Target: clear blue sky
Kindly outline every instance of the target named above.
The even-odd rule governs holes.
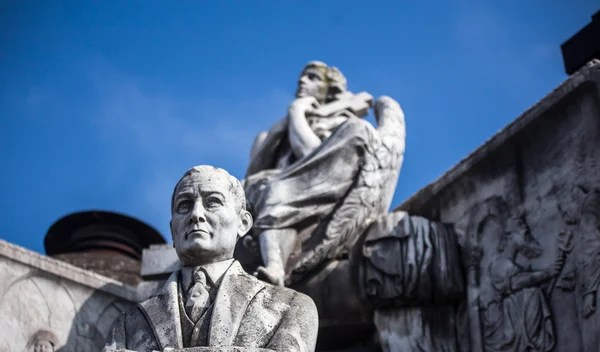
[[[294,91],[299,71],[308,60],[322,60],[343,70],[353,91],[365,90],[376,96],[386,94],[398,100],[406,114],[407,132],[406,156],[392,206],[396,206],[440,175],[565,80],[559,45],[590,21],[600,5],[595,1],[364,1],[39,1],[3,1],[0,6],[0,158],[3,167],[0,176],[0,238],[43,253],[43,238],[51,223],[71,212],[90,209],[118,211],[150,223],[170,240],[168,229],[170,196],[173,186],[185,170],[197,164],[213,164],[243,178],[251,144],[256,134],[283,116]]]

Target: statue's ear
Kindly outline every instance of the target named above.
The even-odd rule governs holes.
[[[244,236],[245,234],[249,232],[252,227],[253,223],[253,219],[251,214],[246,210],[241,210],[240,213],[240,226],[237,233],[240,238]]]

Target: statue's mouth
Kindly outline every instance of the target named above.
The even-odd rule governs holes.
[[[297,90],[296,93],[296,97],[298,97],[306,95],[307,90],[305,89],[307,88],[301,85],[300,85]]]
[[[185,235],[186,240],[190,238],[191,237],[205,237],[210,235],[208,231],[199,229],[195,229],[190,231]]]

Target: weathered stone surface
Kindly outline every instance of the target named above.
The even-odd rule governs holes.
[[[170,244],[166,244],[164,245],[154,245],[147,249],[144,249],[142,258],[141,271],[142,277],[147,280],[167,279],[170,275],[173,272],[180,269],[181,265],[174,247]]]
[[[360,292],[360,287],[356,273],[356,266],[349,260],[335,260],[328,263],[318,270],[314,271],[303,280],[289,287],[308,295],[315,301],[319,314],[319,337],[317,345],[317,351],[339,351],[360,346],[364,346],[366,352],[378,344],[374,340],[373,309],[363,301]],[[349,351],[363,351],[363,349],[352,349]]]
[[[55,258],[80,268],[94,272],[104,276],[112,278],[116,280],[134,287],[138,285],[142,280],[140,273],[141,264],[139,260],[123,256],[118,256],[111,253],[86,253],[78,252],[76,253],[66,253],[53,256]]]
[[[457,302],[464,299],[465,288],[459,249],[455,234],[451,225],[433,222],[421,217],[411,216],[400,210],[378,219],[366,232],[362,249],[362,258],[359,283],[364,298],[375,308],[379,309],[403,306],[425,305]]]
[[[318,327],[318,317],[315,305],[309,297],[293,290],[264,283],[244,271],[239,263],[232,258],[237,240],[248,232],[252,226],[252,217],[245,207],[246,203],[243,189],[239,181],[223,170],[208,166],[198,166],[187,171],[175,187],[171,207],[172,212],[171,227],[176,254],[182,266],[170,276],[163,288],[155,295],[123,314],[114,322],[105,347],[106,352],[122,349],[144,351],[206,347],[206,351],[250,351],[260,349],[283,351],[311,351],[315,349]]]
[[[0,314],[2,318],[0,322],[0,351],[26,351],[44,347],[62,351],[97,351],[101,349],[113,320],[136,300],[136,289],[114,280],[68,264],[56,259],[50,258],[0,240]]]

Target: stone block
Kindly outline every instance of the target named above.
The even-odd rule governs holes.
[[[171,244],[166,244],[164,245],[153,245],[143,251],[141,271],[141,274],[144,280],[160,280],[168,278],[169,275],[180,268],[180,263],[174,248]]]

